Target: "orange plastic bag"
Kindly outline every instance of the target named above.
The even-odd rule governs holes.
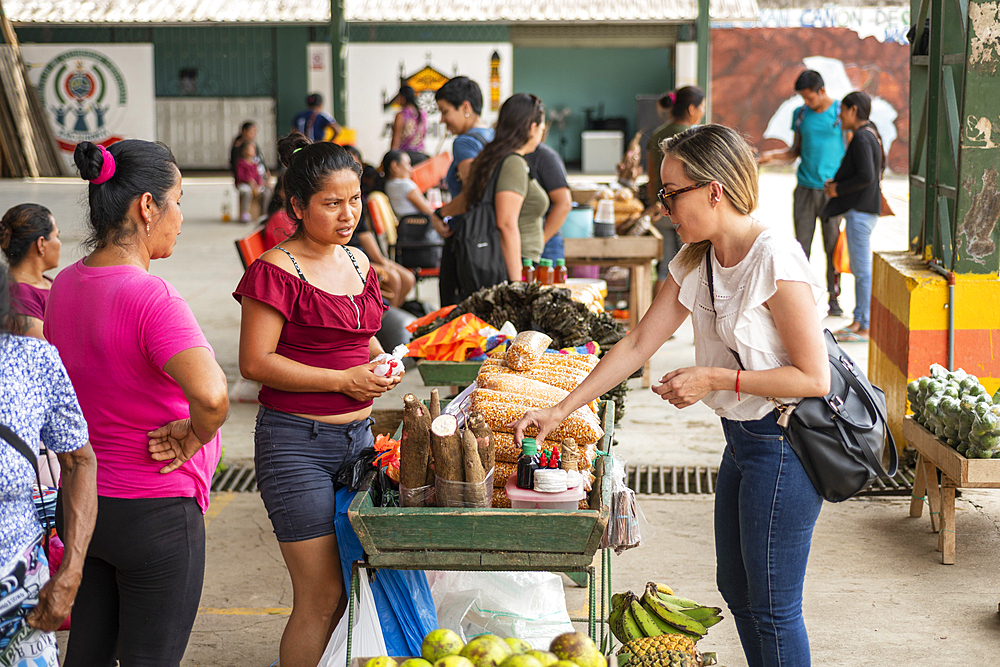
[[[841,228],[837,242],[834,250],[833,259],[834,270],[840,273],[851,273],[847,242],[845,229]]]
[[[487,339],[480,334],[480,330],[489,326],[486,322],[470,313],[466,313],[424,336],[408,343],[409,356],[423,358],[428,360],[465,361],[470,350],[482,346]]]

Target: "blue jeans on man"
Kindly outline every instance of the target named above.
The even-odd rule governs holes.
[[[822,505],[822,498],[815,490],[798,458],[783,436],[774,412],[756,421],[721,420],[727,443],[720,466],[716,490],[715,531],[717,562],[717,584],[732,613],[749,667],[809,666],[810,660],[809,643],[802,615],[802,590],[813,530]]]
[[[546,242],[541,255],[541,258],[546,259],[550,259],[554,261],[558,259],[564,259],[565,255],[565,246],[563,238],[558,231],[548,242]]]

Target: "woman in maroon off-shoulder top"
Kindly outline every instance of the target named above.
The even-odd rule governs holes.
[[[376,377],[371,359],[383,351],[375,337],[385,308],[376,274],[363,252],[347,247],[361,214],[361,168],[346,150],[332,143],[313,143],[297,132],[278,142],[280,160],[287,168],[282,178],[288,216],[296,223],[295,234],[251,264],[233,295],[243,305],[239,360],[242,376],[262,383],[255,435],[255,464],[258,484],[293,583],[293,609],[280,643],[281,665],[316,665],[347,603],[333,523],[336,511],[334,485],[339,469],[355,460],[362,449],[373,444],[369,418],[373,399],[396,386],[402,377]]]
[[[0,247],[8,262],[10,275],[13,280],[13,308],[22,316],[24,327],[23,334],[44,340],[42,326],[45,307],[52,281],[42,272],[57,268],[59,264],[61,245],[58,228],[51,212],[42,205],[28,203],[12,207],[0,219]]]

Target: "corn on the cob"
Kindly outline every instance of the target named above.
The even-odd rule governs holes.
[[[492,508],[510,508],[511,504],[504,488],[494,488],[493,492],[492,503]]]

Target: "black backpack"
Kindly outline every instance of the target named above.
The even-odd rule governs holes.
[[[451,248],[454,254],[458,301],[462,301],[477,290],[507,281],[509,277],[502,251],[494,203],[494,196],[499,173],[509,154],[496,167],[486,187],[481,201],[464,213],[453,217],[450,222],[455,231]]]

